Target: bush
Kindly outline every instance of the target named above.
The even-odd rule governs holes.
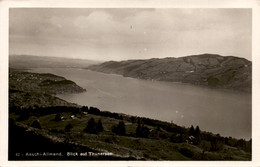
[[[218,151],[222,149],[223,145],[223,143],[221,143],[221,141],[217,139],[219,138],[215,137],[210,141],[211,144],[210,151]]]
[[[114,136],[110,136],[104,139],[106,140],[103,140],[107,143],[118,143],[119,142],[117,138]]]
[[[41,126],[38,120],[36,120],[30,125],[35,128],[41,129]]]
[[[211,77],[207,78],[208,85],[214,87],[218,86],[220,82],[218,78],[214,77]]]
[[[17,121],[23,121],[29,119],[30,115],[30,113],[28,112],[25,112],[21,113],[19,117],[18,116]]]
[[[61,114],[56,114],[55,118],[53,119],[56,121],[61,121]]]
[[[174,143],[182,143],[184,139],[183,140],[183,135],[181,134],[174,134],[170,137],[170,141]]]
[[[70,123],[65,126],[65,131],[68,132],[73,128],[73,127]]]
[[[211,143],[207,141],[202,141],[199,145],[199,146],[203,151],[203,155],[206,151],[210,151],[211,145]]]
[[[192,158],[194,155],[194,153],[190,150],[186,148],[181,148],[180,151],[180,153],[189,158]]]

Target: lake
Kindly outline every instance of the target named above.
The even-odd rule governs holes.
[[[235,92],[227,90],[219,90],[185,84],[167,82],[151,81],[128,78],[118,75],[101,73],[88,70],[72,68],[36,68],[31,70],[31,72],[46,73],[51,73],[62,76],[77,83],[88,91],[81,93],[57,95],[58,97],[70,102],[76,103],[80,105],[93,106],[101,110],[127,114],[151,118],[175,123],[175,124],[188,127],[193,126],[199,126],[201,130],[220,134],[223,136],[230,136],[238,138],[251,139],[251,134],[252,118],[251,93]]]

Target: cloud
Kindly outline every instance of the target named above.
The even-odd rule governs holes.
[[[247,9],[64,9],[18,9],[10,10],[10,35],[13,39],[18,36],[21,43],[18,50],[25,52],[30,49],[37,50],[42,51],[44,46],[44,50],[48,51],[50,55],[54,55],[60,52],[60,46],[63,50],[77,48],[79,58],[95,58],[85,54],[90,50],[93,56],[99,54],[103,59],[107,59],[107,55],[115,59],[147,58],[154,57],[185,56],[188,54],[197,54],[206,52],[227,55],[243,56],[250,59],[251,53],[251,11]],[[10,44],[12,50],[19,46]],[[41,43],[42,45],[31,45],[28,43]],[[22,47],[22,38],[27,44]],[[66,50],[62,54],[66,57]],[[49,50],[45,48],[52,48]]]
[[[104,30],[105,30],[110,27],[114,25],[116,23],[112,21],[112,16],[110,14],[100,11],[94,11],[96,12],[92,12],[90,15],[86,16],[79,16],[75,19],[74,24],[74,26],[78,27],[83,29],[91,27],[94,29],[92,30],[99,30],[97,31]]]
[[[63,27],[61,18],[56,16],[54,16],[50,18],[50,23],[54,26],[59,28]]]

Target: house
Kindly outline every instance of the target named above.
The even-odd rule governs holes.
[[[190,144],[194,144],[195,140],[196,140],[194,136],[189,136],[185,141]]]

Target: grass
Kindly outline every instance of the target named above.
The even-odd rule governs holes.
[[[117,156],[124,157],[132,157],[143,160],[194,160],[198,159],[213,160],[235,159],[246,160],[250,159],[251,155],[235,148],[225,146],[220,152],[207,152],[203,155],[202,150],[200,145],[196,146],[186,143],[171,143],[168,138],[139,138],[133,137],[138,123],[134,123],[124,120],[126,131],[126,136],[119,136],[112,133],[112,128],[118,124],[120,120],[112,118],[88,114],[76,114],[74,118],[71,117],[73,113],[60,113],[63,119],[59,121],[55,121],[56,114],[51,114],[38,117],[32,116],[28,119],[21,122],[29,126],[36,120],[39,120],[42,129],[51,135],[61,138],[63,140],[68,139],[72,142],[79,143],[88,147],[89,148],[102,152],[110,152]],[[104,128],[104,130],[98,134],[93,134],[85,133],[84,129],[91,118],[94,118],[95,121],[101,120]],[[72,129],[68,132],[65,131],[65,125],[72,124]],[[152,129],[156,130],[156,127],[146,126]],[[160,133],[169,133],[161,131]]]
[[[187,159],[176,150],[168,148],[174,148],[175,144],[167,141],[138,138],[126,136],[120,136],[114,135],[111,131],[113,126],[117,125],[120,120],[93,115],[79,115],[74,119],[71,118],[71,113],[62,113],[63,120],[59,121],[54,120],[56,114],[45,115],[38,118],[33,116],[23,122],[24,124],[31,125],[34,120],[39,120],[41,125],[42,129],[48,130],[55,129],[59,131],[64,130],[66,125],[70,123],[73,127],[70,132],[64,132],[64,134],[60,134],[57,136],[68,138],[72,141],[76,141],[96,150],[101,150],[105,152],[111,152],[119,155],[123,157],[127,157],[132,156],[138,159],[143,159],[141,158],[150,159]],[[98,134],[89,134],[82,131],[86,126],[88,121],[90,118],[94,118],[96,122],[101,119],[104,129],[104,131]],[[137,125],[136,123],[126,122],[126,130],[130,135],[130,133],[134,134],[136,129]],[[55,132],[53,135],[57,135]]]

